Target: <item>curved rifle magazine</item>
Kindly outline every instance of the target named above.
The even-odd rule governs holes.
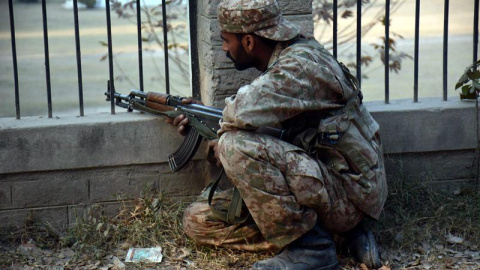
[[[199,133],[195,128],[190,127],[188,132],[184,140],[180,146],[173,154],[169,155],[168,160],[170,168],[173,172],[180,170],[194,155],[198,149],[202,139],[202,137]]]

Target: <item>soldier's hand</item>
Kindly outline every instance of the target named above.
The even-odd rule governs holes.
[[[222,165],[219,157],[218,146],[218,140],[211,140],[213,141],[209,141],[208,148],[209,146],[209,150],[207,155],[207,159],[209,162],[217,165],[217,167],[222,167]]]
[[[187,117],[183,114],[182,114],[172,119],[167,119],[167,122],[172,123],[173,125],[178,127],[177,129],[178,133],[185,137],[187,129],[187,128],[189,121]],[[190,97],[182,99],[182,103],[185,104],[195,104],[204,105],[201,101],[193,99],[192,97]]]
[[[187,127],[189,122],[189,119],[183,114],[180,115],[174,118],[172,123],[173,125],[178,127],[177,130],[177,132],[183,136],[187,135],[186,134]]]
[[[183,104],[192,104],[205,105],[199,100],[197,100],[192,97],[186,97],[188,98],[183,98],[182,101]]]

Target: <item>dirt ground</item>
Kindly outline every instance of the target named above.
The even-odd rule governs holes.
[[[18,270],[23,269],[98,269],[105,270],[134,269],[200,269],[204,270],[249,269],[254,262],[275,255],[268,252],[244,252],[196,245],[183,232],[181,222],[184,209],[188,206],[188,202],[172,202],[167,199],[160,199],[155,190],[151,195],[145,194],[124,205],[114,217],[85,216],[65,233],[58,233],[47,226],[40,226],[27,222],[25,227],[0,240],[0,269]],[[480,190],[476,183],[463,189],[447,190],[440,190],[431,185],[403,179],[389,179],[389,196],[379,221],[367,220],[363,225],[374,232],[384,266],[381,270],[399,269],[426,270],[447,269],[480,270]],[[162,247],[163,261],[156,263],[135,263],[125,262],[127,251],[131,248],[147,248],[150,247]],[[342,252],[342,239],[335,235],[341,270],[369,270],[365,265],[359,264]]]
[[[66,248],[57,250],[43,249],[38,248],[34,243],[27,243],[14,247],[0,247],[0,265],[2,269],[21,270],[46,269],[98,269],[102,270],[129,269],[160,269],[164,270],[177,269],[202,269],[206,270],[225,269],[250,269],[248,263],[233,260],[220,265],[216,262],[210,264],[206,262],[199,264],[191,260],[189,251],[184,251],[174,259],[170,258],[159,263],[141,264],[124,262],[129,246],[120,246],[106,254],[101,252],[94,254],[81,254],[70,248]],[[480,269],[480,253],[477,245],[470,243],[455,243],[461,239],[452,239],[452,244],[447,246],[430,243],[422,243],[415,252],[385,250],[380,246],[381,253],[384,266],[381,270],[396,269],[449,269],[476,270]],[[349,258],[341,258],[340,269],[349,270],[368,270],[364,265],[358,264]],[[7,266],[3,261],[7,258],[14,261]],[[245,253],[244,256],[255,256],[251,253]]]

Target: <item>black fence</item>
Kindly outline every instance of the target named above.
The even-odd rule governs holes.
[[[45,59],[45,68],[47,92],[48,118],[52,118],[52,100],[50,78],[49,47],[46,0],[41,0],[42,8],[44,49]],[[73,0],[73,13],[75,25],[75,37],[78,80],[78,91],[80,116],[84,116],[82,69],[82,63],[78,17],[78,5],[77,0]],[[197,0],[189,0],[190,18],[190,44],[192,52],[192,88],[198,91],[198,62],[196,55],[196,31],[191,29],[196,29],[196,14]],[[14,76],[15,98],[16,118],[20,119],[21,114],[18,81],[18,74],[15,32],[15,21],[13,9],[13,0],[9,0],[9,6],[11,41]],[[414,64],[414,90],[413,97],[414,103],[418,101],[419,32],[421,20],[420,13],[420,0],[416,0],[415,19]],[[448,48],[449,0],[444,0],[444,21],[443,44],[443,100],[447,100]],[[361,84],[361,77],[362,37],[361,33],[362,19],[362,0],[357,0],[357,19],[356,24],[357,28],[356,41],[356,72]],[[110,0],[105,0],[106,8],[106,21],[108,41],[109,83],[113,90],[114,74],[112,50],[113,46],[112,39],[110,13]],[[143,65],[141,23],[141,0],[136,0],[137,17],[138,47],[139,79],[140,90],[143,91]],[[167,24],[166,1],[162,0],[165,65],[165,89],[168,94],[170,88],[168,50]],[[479,0],[474,0],[473,42],[472,63],[478,59],[478,38]],[[337,58],[337,44],[338,0],[333,0],[333,55]],[[390,103],[389,65],[385,64],[385,103]],[[385,21],[390,22],[390,0],[385,0]],[[389,63],[390,42],[385,42],[385,58],[384,62]],[[389,41],[390,37],[389,23],[385,23],[385,40]],[[115,113],[114,97],[111,97],[111,114]],[[199,92],[192,92],[193,97],[199,97]]]
[[[448,39],[449,31],[448,31],[450,7],[449,0],[444,0],[444,20],[443,43],[443,100],[447,101],[448,97],[447,93],[448,55]],[[414,91],[413,96],[414,102],[418,102],[418,79],[419,47],[419,34],[421,18],[420,17],[420,0],[415,0],[415,23],[414,68]],[[356,61],[357,65],[356,70],[356,74],[361,86],[361,73],[362,75],[361,63],[362,49],[361,44],[362,34],[361,36],[362,17],[361,0],[357,0],[357,19],[356,52]],[[479,12],[479,0],[474,0],[473,40],[473,44],[472,63],[477,61],[478,57],[478,36],[479,30],[478,26]],[[333,55],[337,58],[337,27],[338,15],[337,10],[338,4],[338,0],[333,0],[334,11],[333,14]],[[390,92],[389,88],[390,84],[389,79],[389,73],[390,73],[388,64],[385,64],[385,103],[390,103]],[[390,0],[385,0],[385,22],[390,22]],[[385,63],[389,63],[389,59],[390,43],[385,41]],[[385,23],[385,40],[388,41],[390,38],[390,34],[389,23]]]
[[[82,63],[78,14],[78,0],[73,0],[73,12],[75,32],[76,60],[77,64],[78,84],[79,110],[80,116],[84,116],[83,90]],[[52,98],[50,78],[49,45],[46,0],[41,0],[42,11],[43,37],[45,60],[45,66],[48,112],[48,117],[52,119]],[[15,22],[13,6],[13,0],[9,0],[9,13],[13,66],[15,97],[16,118],[20,119],[21,114],[20,105],[18,77],[17,54],[15,32]],[[110,0],[105,0],[106,19],[108,54],[109,76],[109,87],[114,90],[113,81],[114,83],[113,50],[111,24],[111,15]],[[142,43],[141,22],[141,0],[136,0],[136,14],[137,28],[139,79],[140,91],[144,90]],[[169,64],[168,54],[169,46],[167,32],[167,26],[166,1],[162,0],[162,12],[164,47],[165,59],[164,63],[165,67],[165,90],[168,95],[170,92]],[[196,7],[196,1],[189,1],[189,7],[190,11],[195,13]],[[114,98],[111,98],[111,113],[115,114]],[[194,25],[195,21],[192,19],[190,23]],[[196,62],[194,59],[192,68]],[[193,89],[198,89],[198,87],[193,87]]]

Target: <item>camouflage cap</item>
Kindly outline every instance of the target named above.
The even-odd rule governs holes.
[[[280,8],[276,0],[222,0],[218,7],[218,19],[221,31],[232,33],[254,33],[265,38],[278,41],[284,41],[289,40],[295,37],[299,34],[299,29],[293,24],[283,18]]]

